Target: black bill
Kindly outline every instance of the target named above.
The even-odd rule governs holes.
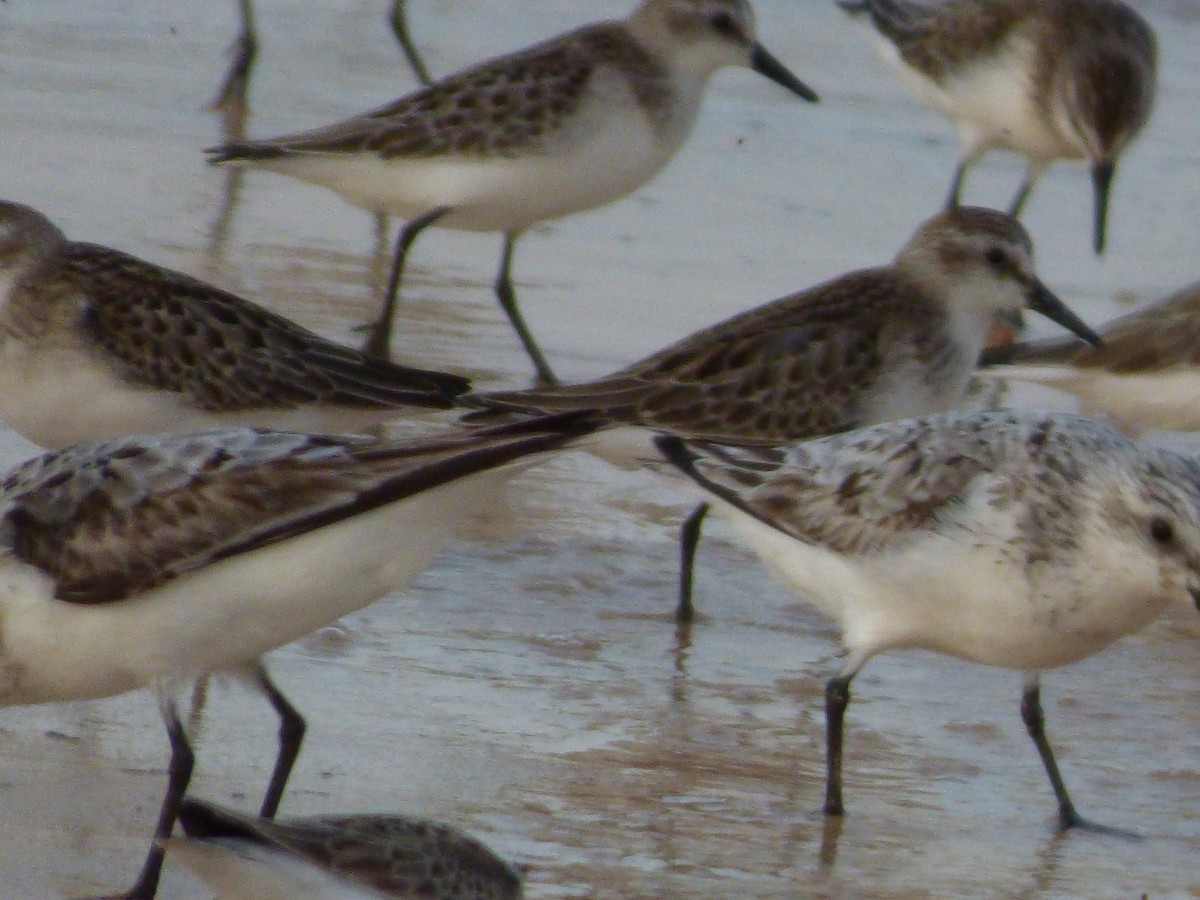
[[[1035,279],[1031,280],[1028,286],[1027,302],[1028,308],[1045,316],[1069,330],[1091,345],[1098,346],[1102,343],[1100,336],[1085,323],[1039,280]]]
[[[819,97],[815,92],[802,82],[760,44],[756,42],[752,45],[750,58],[751,68],[760,74],[774,81],[809,102],[819,102]]]
[[[1094,250],[1096,255],[1100,255],[1104,252],[1106,240],[1106,228],[1109,199],[1111,185],[1115,171],[1115,161],[1096,162],[1092,168],[1092,177],[1094,189]]]

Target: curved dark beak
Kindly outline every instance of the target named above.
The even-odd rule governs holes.
[[[760,44],[756,42],[751,46],[750,63],[751,68],[809,102],[815,103],[819,101],[818,95],[810,88],[802,82]]]
[[[1198,611],[1200,611],[1200,587],[1189,585],[1188,590]]]
[[[1106,241],[1106,224],[1111,184],[1115,173],[1116,163],[1110,160],[1095,163],[1092,168],[1092,177],[1094,189],[1094,251],[1096,255],[1100,255],[1104,252]]]
[[[1028,283],[1027,302],[1028,308],[1045,316],[1073,332],[1083,340],[1093,346],[1099,346],[1102,342],[1101,337],[1077,316],[1054,294],[1038,279],[1034,278]]]

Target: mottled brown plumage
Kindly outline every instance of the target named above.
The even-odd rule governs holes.
[[[541,411],[592,408],[609,416],[614,423],[661,428],[692,437],[772,444],[799,437],[827,434],[864,424],[873,392],[886,389],[885,377],[898,370],[919,369],[931,384],[937,384],[948,367],[961,362],[946,327],[944,311],[939,301],[930,302],[919,285],[886,268],[850,274],[827,284],[780,299],[699,332],[613,375],[576,386],[483,394],[487,402]]]
[[[655,122],[671,110],[670,71],[633,38],[620,22],[604,22],[581,28],[509,56],[489,60],[379,108],[326,127],[260,141],[233,142],[216,149],[209,157],[214,162],[269,159],[296,153],[315,152],[329,153],[368,152],[387,158],[424,159],[447,156],[508,156],[538,152],[548,139],[552,143],[583,102],[599,67],[613,67],[627,79],[642,113]]]
[[[432,900],[519,900],[523,895],[522,872],[462,831],[439,822],[396,815],[374,814],[324,816],[273,821],[236,813],[217,806],[189,799],[181,806],[180,821],[190,839],[218,841],[236,851],[240,847],[257,847],[301,858],[348,881],[375,889],[383,896]]]
[[[427,490],[503,459],[565,442],[567,434],[585,434],[593,428],[585,415],[558,417],[548,429],[536,420],[482,432],[456,432],[406,443],[381,442],[368,438],[230,429],[80,444],[37,457],[11,471],[0,486],[0,526],[15,558],[38,568],[55,582],[55,597],[71,603],[100,604],[127,599],[224,559],[244,554]]]
[[[222,424],[221,415],[240,414],[255,424],[276,425],[270,415],[291,410],[313,410],[313,426],[319,426],[323,411],[330,414],[363,412],[364,423],[374,414],[379,421],[412,407],[446,409],[470,384],[460,376],[396,365],[335,343],[242,298],[197,279],[100,245],[71,242],[39,212],[18,204],[0,202],[0,270],[6,289],[0,301],[0,369],[6,373],[7,395],[0,399],[0,411],[10,425],[35,441],[55,444],[154,429],[156,416],[135,412],[132,401],[91,430],[84,416],[61,416],[51,403],[38,405],[34,393],[55,396],[36,382],[94,372],[93,390],[126,395],[133,401],[160,394],[162,429],[174,426],[169,410],[193,426]],[[55,439],[44,441],[42,430],[50,418]]]
[[[610,376],[577,385],[469,395],[465,401],[488,406],[542,412],[588,409],[607,416],[612,424],[665,429],[689,437],[768,445],[843,431],[907,411],[911,414],[949,409],[959,402],[989,320],[984,311],[1024,305],[1025,281],[1032,277],[1028,234],[1009,216],[989,210],[961,209],[939,215],[923,224],[892,265],[856,272],[758,307],[694,334]],[[1005,263],[987,263],[985,253],[1002,247]]]

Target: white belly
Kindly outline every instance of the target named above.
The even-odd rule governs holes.
[[[1017,365],[980,370],[980,376],[1033,382],[1076,395],[1087,412],[1106,416],[1125,430],[1135,433],[1144,429],[1183,431],[1200,430],[1200,369],[1193,366],[1182,366],[1157,372],[1116,374],[1103,369],[1078,368],[1067,366]]]
[[[1008,149],[1043,163],[1056,159],[1082,158],[1086,153],[1084,145],[1071,131],[1062,129],[1053,117],[1048,117],[1033,104],[1025,60],[1031,51],[1027,41],[1016,39],[997,54],[961,71],[940,84],[906,65],[892,45],[886,44],[882,53],[894,66],[915,96],[953,121],[961,137],[963,159],[971,159],[991,148]]]
[[[48,597],[49,583],[32,568],[13,561],[0,562],[0,632],[5,636],[0,661],[0,706],[104,697],[141,687],[163,678],[183,678],[244,663],[361,608],[402,587],[427,568],[460,519],[483,504],[497,485],[528,464],[520,464],[467,477],[313,532],[207,566],[130,600],[93,605],[70,604]]]
[[[55,448],[78,442],[169,431],[198,430],[232,425],[305,431],[338,432],[370,430],[383,421],[404,415],[404,410],[362,409],[334,406],[307,406],[294,409],[268,408],[226,413],[211,412],[195,407],[183,393],[141,389],[122,380],[84,354],[68,350],[54,351],[44,347],[31,351],[22,345],[11,341],[0,349],[0,420],[29,440],[45,448]]]
[[[383,900],[384,895],[337,878],[295,856],[242,841],[225,840],[220,842],[172,838],[169,842],[169,852],[171,860],[180,860],[224,900]]]

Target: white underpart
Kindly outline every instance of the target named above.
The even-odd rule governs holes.
[[[666,128],[659,130],[648,119],[620,73],[603,67],[595,76],[587,97],[559,135],[544,149],[515,156],[468,156],[425,159],[382,158],[373,153],[299,153],[278,159],[234,163],[273,171],[330,188],[354,205],[411,219],[442,206],[453,210],[437,222],[438,226],[471,231],[520,231],[537,222],[611,203],[640,187],[657,174],[675,154],[694,126],[707,78],[676,77],[678,103]]]
[[[97,698],[125,692],[165,678],[173,680],[241,664],[361,608],[402,587],[427,568],[460,519],[484,503],[495,486],[530,463],[523,462],[508,467],[472,475],[316,531],[216,563],[129,600],[91,605],[66,603],[52,598],[52,583],[36,569],[11,558],[0,559],[0,705]]]
[[[1119,374],[1100,368],[1082,368],[1060,365],[1015,365],[981,369],[978,374],[983,377],[1033,382],[1076,395],[1084,409],[1094,414],[1102,413],[1124,428],[1146,428],[1179,431],[1200,430],[1200,369],[1194,366],[1178,366],[1154,372]]]
[[[46,344],[31,345],[11,338],[0,343],[0,420],[33,442],[50,449],[82,441],[173,431],[186,431],[238,425],[300,431],[341,432],[366,430],[403,412],[384,408],[355,408],[313,404],[292,409],[252,409],[240,412],[220,413],[199,409],[182,393],[138,387],[119,377],[113,368],[102,364],[96,357],[73,348],[55,348]]]
[[[168,841],[168,858],[182,862],[223,900],[381,900],[385,895],[336,877],[300,857],[248,842],[233,839],[203,840],[173,838]]]
[[[783,583],[791,587],[840,626],[848,655],[845,670],[853,673],[874,654],[897,648],[922,648],[989,665],[1032,672],[1081,660],[1157,618],[1172,599],[1163,595],[1156,561],[1090,520],[1078,523],[1081,546],[1065,568],[1052,571],[1040,566],[1036,583],[1030,583],[1022,563],[1008,555],[1008,544],[1024,539],[1012,510],[995,511],[973,493],[956,522],[877,554],[850,556],[801,542],[720,500],[716,505],[729,516],[734,528]]]
[[[1026,156],[1035,174],[1055,160],[1082,158],[1087,155],[1086,147],[1071,127],[1066,127],[1061,115],[1045,116],[1031,100],[1032,87],[1028,75],[1033,47],[1028,37],[1016,36],[995,53],[960,71],[939,84],[906,64],[893,44],[880,40],[881,53],[896,69],[915,96],[953,121],[960,136],[960,160],[970,164],[994,147],[1008,149]]]

